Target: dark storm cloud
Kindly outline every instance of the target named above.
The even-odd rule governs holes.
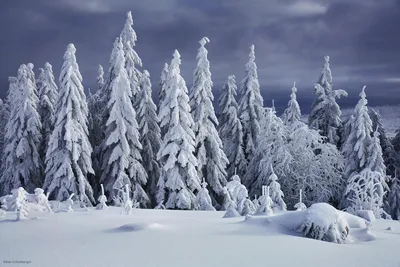
[[[371,97],[370,103],[382,104],[389,103],[400,103],[400,99],[387,96],[400,86],[400,38],[396,31],[400,21],[399,3],[393,0],[376,1],[370,0],[321,0],[215,0],[211,1],[189,0],[56,0],[52,1],[44,0],[14,0],[1,4],[0,15],[0,81],[2,97],[7,87],[7,77],[15,74],[20,63],[33,62],[36,67],[43,66],[46,61],[52,63],[57,77],[65,47],[70,42],[74,42],[77,48],[77,55],[85,85],[93,88],[98,64],[103,64],[106,70],[114,38],[119,35],[125,20],[125,12],[131,9],[134,19],[134,27],[138,35],[137,50],[143,61],[144,67],[150,71],[155,91],[163,64],[170,61],[173,50],[178,49],[182,56],[182,72],[189,86],[192,82],[192,75],[199,41],[204,35],[212,39],[208,47],[216,93],[228,75],[236,74],[238,82],[242,78],[250,44],[255,44],[260,81],[267,106],[274,97],[277,105],[282,108],[286,105],[293,81],[297,81],[300,103],[304,111],[308,111],[312,98],[313,83],[318,78],[325,54],[330,55],[335,87],[349,90],[349,98],[339,102],[344,105],[354,105],[363,84],[368,84],[367,94]]]

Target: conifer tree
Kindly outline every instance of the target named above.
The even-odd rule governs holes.
[[[194,191],[200,190],[200,182],[196,171],[197,161],[194,155],[195,145],[195,136],[192,128],[194,125],[193,119],[190,114],[190,107],[187,87],[185,82],[180,73],[180,65],[181,63],[179,51],[175,50],[168,72],[165,88],[166,95],[160,106],[160,114],[161,127],[166,127],[166,132],[163,138],[157,157],[160,161],[162,165],[162,173],[157,186],[158,186],[157,200],[159,205],[165,203],[165,207],[169,209],[192,209],[196,208],[195,197]]]
[[[354,172],[358,173],[366,167],[368,162],[369,152],[368,148],[370,144],[371,140],[372,126],[372,122],[368,114],[367,102],[365,91],[365,85],[360,94],[360,100],[356,106],[353,114],[354,118],[351,125],[351,130],[342,150],[346,160],[346,165],[345,169],[344,176],[347,180]]]
[[[222,205],[223,193],[222,188],[227,184],[227,175],[225,170],[228,163],[228,160],[222,148],[222,143],[215,126],[219,124],[214,111],[212,102],[214,99],[212,92],[212,85],[210,68],[210,64],[207,57],[208,52],[204,45],[210,41],[206,36],[200,40],[200,47],[197,56],[197,65],[194,74],[193,86],[190,92],[190,99],[191,113],[194,121],[195,145],[196,146],[195,155],[197,158],[197,167],[199,179],[205,178],[210,187],[210,193],[214,201]]]
[[[164,100],[165,96],[165,87],[168,70],[169,67],[167,63],[165,63],[164,67],[161,74],[159,84],[159,91],[158,95],[159,97],[158,108],[158,112],[160,112],[161,104]],[[164,125],[164,127],[160,127],[161,131],[161,136],[164,136],[165,132],[166,132],[165,127]]]
[[[147,191],[151,196],[156,204],[157,184],[161,173],[161,169],[157,157],[157,153],[160,149],[161,137],[160,128],[158,124],[157,108],[152,99],[152,92],[149,72],[144,69],[141,79],[141,90],[139,94],[137,114],[137,118],[139,126],[140,138],[140,142],[142,145],[142,157],[143,161],[142,164],[148,175]]]
[[[2,165],[5,138],[6,128],[6,127],[9,117],[10,114],[8,110],[7,103],[0,99],[0,169]]]
[[[393,220],[399,220],[400,218],[400,184],[399,177],[395,176],[392,181],[392,185],[391,185],[387,200],[386,210],[388,211]]]
[[[234,75],[231,75],[225,84],[222,88],[219,100],[219,109],[220,113],[219,118],[219,134],[222,141],[224,151],[229,161],[227,172],[228,178],[234,175],[236,170],[238,175],[241,176],[245,175],[247,165],[243,149],[243,129],[242,124],[238,116],[238,105],[235,99],[237,95],[236,91],[237,87]]]
[[[320,131],[321,135],[327,137],[327,141],[333,144],[337,145],[339,141],[338,130],[341,126],[341,111],[339,106],[335,101],[342,96],[347,96],[347,93],[343,90],[333,90],[332,75],[329,62],[329,56],[325,56],[325,63],[320,77],[314,88],[316,97],[313,103],[311,112],[309,116],[309,127]]]
[[[38,111],[42,121],[42,137],[41,154],[44,159],[46,152],[49,139],[54,127],[54,111],[58,95],[58,88],[55,82],[52,68],[51,64],[47,62],[44,69],[40,69],[40,74],[38,80],[38,84],[39,102]]]
[[[386,177],[386,167],[384,163],[381,145],[380,146],[380,141],[378,129],[376,129],[374,133],[368,148],[368,154],[369,154],[367,163],[367,167],[374,171],[378,172],[382,174],[382,176]]]
[[[142,62],[136,51],[134,49],[135,44],[136,46],[137,37],[136,33],[133,28],[133,21],[131,12],[129,11],[127,14],[127,18],[123,29],[121,33],[121,40],[123,45],[125,60],[125,66],[128,76],[132,93],[132,99],[135,104],[137,95],[140,90],[140,80],[141,74],[137,67],[137,66],[142,67]]]
[[[18,76],[16,81],[14,78],[10,79],[10,116],[6,125],[4,143],[4,152],[2,172],[0,180],[0,184],[2,188],[2,194],[6,194],[10,193],[12,189],[23,187],[32,192],[37,187],[41,187],[42,183],[41,175],[42,165],[39,155],[39,145],[41,141],[41,127],[40,117],[37,111],[37,104],[38,100],[34,90],[35,88],[32,81],[28,76],[29,71],[26,65],[21,65],[18,71]]]
[[[120,38],[117,38],[114,44],[114,48],[111,57],[111,63],[114,75],[109,88],[109,100],[106,108],[109,115],[106,121],[105,138],[102,145],[102,149],[101,164],[102,168],[101,181],[104,185],[105,191],[109,199],[114,199],[115,203],[120,203],[123,198],[123,192],[125,185],[129,185],[132,189],[134,202],[139,203],[141,207],[149,207],[150,201],[143,188],[147,182],[147,174],[141,163],[142,158],[140,154],[142,147],[139,140],[140,136],[136,119],[136,113],[130,100],[132,95],[129,84],[127,72],[124,67],[124,55],[123,46]]]
[[[386,174],[392,177],[395,177],[396,169],[400,167],[399,157],[388,137],[382,123],[382,119],[380,114],[375,110],[371,109],[370,113],[370,117],[372,122],[372,128],[377,130],[379,134],[379,140],[383,155],[384,163],[386,167]]]
[[[269,178],[270,182],[269,187],[269,191],[272,201],[273,202],[272,207],[274,211],[286,211],[287,206],[283,199],[284,195],[281,189],[281,185],[279,184],[277,175],[274,173],[272,165],[271,166],[271,174]]]
[[[291,98],[289,102],[288,101],[288,106],[285,110],[282,116],[282,119],[285,125],[291,128],[293,127],[300,121],[301,117],[301,110],[296,98],[296,93],[297,91],[296,84],[295,81],[292,88],[292,92],[290,96]]]
[[[246,66],[245,77],[242,81],[240,89],[239,115],[242,122],[244,138],[244,150],[247,163],[249,163],[254,155],[257,147],[257,139],[260,132],[260,125],[263,109],[263,99],[260,92],[260,88],[258,80],[257,67],[255,61],[255,57],[254,44],[250,48],[249,60]]]
[[[44,189],[55,199],[60,201],[64,199],[68,199],[73,193],[78,197],[80,202],[90,204],[94,201],[92,188],[87,179],[87,174],[93,174],[92,163],[91,158],[92,148],[88,139],[88,132],[87,123],[88,109],[82,83],[82,78],[76,58],[76,49],[73,44],[69,44],[64,55],[64,60],[60,75],[60,84],[59,95],[55,107],[54,129],[49,139],[48,148],[46,155],[46,165]]]

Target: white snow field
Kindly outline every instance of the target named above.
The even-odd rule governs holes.
[[[109,210],[79,209],[72,212],[49,213],[30,212],[26,221],[15,221],[16,213],[8,212],[0,221],[0,266],[81,267],[89,266],[100,267],[106,266],[119,267],[127,266],[154,267],[183,266],[187,267],[284,266],[309,267],[313,266],[334,267],[358,266],[367,267],[400,267],[400,257],[398,253],[400,245],[400,225],[399,221],[383,220],[376,220],[368,231],[364,220],[357,217],[345,217],[350,227],[350,242],[346,244],[337,244],[305,238],[301,234],[288,230],[300,224],[305,215],[304,211],[291,211],[269,217],[263,216],[253,216],[247,219],[243,217],[223,219],[224,212],[206,211],[177,211],[134,209],[131,215],[121,215],[121,208],[109,207]],[[17,263],[6,264],[13,261]]]

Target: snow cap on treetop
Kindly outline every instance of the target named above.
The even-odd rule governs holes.
[[[147,71],[149,70],[143,70],[142,76],[143,75],[145,77],[149,78],[150,76],[149,72]]]
[[[52,65],[48,62],[46,62],[45,65],[45,69],[48,70],[52,70]]]
[[[228,81],[230,82],[234,82],[236,78],[235,79],[235,75],[232,75],[228,76]]]
[[[325,59],[325,63],[329,64],[330,57],[327,55],[323,58]]]
[[[37,69],[39,70],[39,77],[43,76],[44,74],[44,69],[42,68]]]
[[[235,174],[236,175],[232,176],[231,180],[234,181],[239,181],[240,183],[240,177],[239,176]]]
[[[366,85],[364,85],[360,94],[359,95],[361,98],[366,100],[367,101],[365,98],[366,98],[366,94],[365,91]]]
[[[74,53],[76,52],[76,49],[74,44],[73,43],[69,43],[71,44],[68,44],[67,48],[67,52]]]
[[[270,166],[271,170],[271,174],[269,178],[269,180],[274,181],[278,180],[278,178],[276,174],[274,172],[272,164]]]
[[[204,37],[198,42],[202,45],[200,46],[203,46],[211,41],[210,40],[208,37]]]
[[[255,59],[255,48],[254,44],[250,46],[250,52],[249,56],[251,61],[254,61]]]
[[[33,70],[34,66],[34,64],[33,63],[29,63],[26,65],[29,70]]]
[[[131,11],[128,11],[127,14],[126,24],[130,25],[131,27],[133,24],[132,14]]]
[[[22,64],[18,70],[18,76],[17,74],[18,78],[19,78],[24,75],[26,74],[27,68],[25,64]]]

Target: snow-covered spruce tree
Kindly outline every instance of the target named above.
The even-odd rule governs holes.
[[[335,101],[342,96],[347,96],[347,93],[343,90],[333,90],[332,77],[329,62],[329,56],[325,56],[325,63],[320,77],[314,88],[316,97],[313,103],[311,112],[309,116],[309,127],[315,129],[319,130],[322,135],[327,137],[327,141],[333,144],[337,145],[339,141],[338,129],[341,127],[341,111],[339,106]]]
[[[97,210],[107,210],[108,208],[106,204],[107,200],[107,197],[105,196],[103,184],[99,185],[101,186],[101,194],[98,199],[99,204],[96,207]]]
[[[352,120],[351,131],[346,141],[343,146],[342,152],[346,160],[346,165],[345,169],[344,176],[347,179],[351,177],[354,172],[358,173],[362,171],[367,165],[369,155],[368,148],[370,144],[371,140],[372,126],[372,122],[368,114],[367,101],[365,91],[365,85],[360,94],[360,99],[357,104],[353,113],[354,119]]]
[[[141,79],[141,90],[139,94],[137,109],[137,118],[139,126],[140,138],[140,142],[142,145],[142,164],[148,175],[147,191],[150,195],[153,203],[156,203],[157,185],[161,172],[161,168],[159,163],[157,160],[157,153],[160,149],[161,137],[160,128],[158,124],[157,108],[152,99],[152,92],[149,72],[144,69]]]
[[[274,213],[272,208],[273,204],[273,201],[271,197],[270,198],[269,187],[267,187],[267,189],[264,195],[262,195],[259,199],[260,205],[257,210],[256,213],[256,214],[260,214],[271,215]]]
[[[392,218],[392,219],[399,220],[400,218],[400,181],[399,179],[396,175],[392,180],[392,184],[390,188],[390,191],[387,198],[386,209]]]
[[[140,136],[136,119],[136,113],[130,100],[132,95],[129,84],[128,76],[124,66],[124,57],[123,46],[120,38],[116,38],[111,58],[113,68],[114,76],[110,84],[109,92],[109,100],[106,108],[109,115],[106,121],[105,138],[102,145],[101,167],[102,171],[101,177],[101,181],[104,185],[106,193],[109,199],[114,199],[117,204],[123,196],[124,186],[127,184],[132,187],[133,197],[133,201],[140,204],[141,207],[148,207],[150,203],[149,198],[143,188],[147,182],[147,174],[141,163],[142,158],[140,154],[142,147],[139,140]]]
[[[219,135],[223,143],[223,149],[229,161],[227,172],[228,178],[235,174],[235,169],[239,176],[244,176],[247,166],[243,148],[243,129],[242,124],[238,116],[238,105],[235,99],[237,95],[236,91],[237,89],[236,83],[234,75],[229,76],[227,81],[222,88],[219,100]]]
[[[29,209],[27,201],[27,193],[24,188],[20,187],[12,190],[12,196],[11,201],[13,204],[11,205],[16,207],[17,215],[17,219],[18,221],[27,219],[27,216],[29,212]]]
[[[249,214],[245,210],[245,206],[249,206],[251,210],[254,210],[254,206],[252,202],[248,199],[248,191],[246,187],[242,184],[239,175],[235,175],[230,179],[231,181],[227,183],[226,188],[228,191],[232,201],[234,201],[237,210],[241,215],[245,215]],[[229,207],[229,203],[230,199],[225,197],[224,201],[228,201],[228,203],[224,202],[223,208]]]
[[[43,159],[46,153],[48,144],[49,138],[54,127],[54,111],[58,95],[58,88],[55,82],[52,68],[51,64],[47,62],[44,69],[40,69],[40,74],[38,78],[38,84],[39,102],[38,111],[42,121],[42,136],[41,153]]]
[[[162,142],[157,157],[160,161],[162,165],[162,173],[158,183],[157,202],[159,205],[165,203],[165,207],[169,209],[196,209],[196,204],[195,202],[196,198],[194,192],[200,189],[200,181],[196,172],[197,160],[193,153],[195,149],[195,136],[192,128],[194,124],[190,111],[188,92],[185,81],[180,73],[180,65],[181,63],[179,51],[175,50],[168,72],[165,88],[166,95],[160,106],[159,118],[160,116],[161,127],[165,126],[166,132],[162,139]]]
[[[346,118],[343,122],[341,127],[339,128],[339,132],[340,138],[338,146],[337,146],[340,151],[343,151],[346,140],[348,139],[352,130],[352,126],[354,119],[354,117],[352,113],[351,115]]]
[[[168,72],[169,65],[166,62],[165,64],[161,74],[159,84],[159,90],[158,97],[159,95],[158,108],[158,113],[160,110],[161,104],[164,100],[165,96],[165,85]],[[165,127],[160,127],[161,129],[161,136],[164,136],[165,132],[166,132]]]
[[[290,96],[291,99],[288,103],[288,107],[287,107],[282,115],[282,119],[285,125],[289,127],[289,129],[292,129],[296,127],[301,118],[301,112],[300,107],[297,101],[296,93],[297,91],[296,85],[295,81],[292,88],[292,92]]]
[[[299,202],[295,204],[294,209],[295,207],[296,211],[302,211],[307,209],[306,205],[302,202],[302,189],[300,189],[299,192]]]
[[[0,183],[2,186],[2,195],[9,194],[13,188],[24,187],[31,191],[42,185],[41,173],[42,165],[38,151],[41,140],[41,127],[40,117],[37,111],[37,97],[34,91],[32,80],[28,78],[28,68],[22,64],[18,71],[18,76],[17,80],[11,78],[10,91],[10,107],[11,107],[9,120],[6,125],[4,140],[4,152],[2,172]]]
[[[381,115],[375,109],[371,109],[369,114],[372,122],[372,129],[377,129],[379,136],[379,140],[382,151],[385,167],[386,165],[386,174],[391,177],[395,177],[396,169],[400,167],[399,156],[395,150],[393,145],[387,136],[384,127],[383,127]]]
[[[367,167],[374,171],[381,173],[384,178],[386,175],[386,167],[384,163],[382,149],[380,143],[380,135],[378,131],[380,129],[376,129],[374,133],[368,148],[368,152],[369,154],[367,160]]]
[[[93,174],[92,163],[91,158],[92,148],[88,139],[88,134],[87,121],[88,111],[84,89],[82,85],[82,79],[76,59],[76,49],[73,44],[69,44],[64,55],[64,60],[60,75],[60,84],[59,95],[55,106],[54,129],[49,139],[48,148],[45,161],[46,165],[44,189],[49,193],[51,198],[61,201],[67,198],[73,193],[79,197],[79,201],[89,205],[94,201],[92,188],[87,179],[87,174]]]
[[[204,177],[203,179],[202,186],[199,190],[196,197],[196,204],[199,210],[211,211],[215,211],[215,209],[212,205],[212,203],[211,198],[207,189],[207,185],[208,185],[205,181]]]
[[[281,211],[286,211],[287,207],[286,208],[286,204],[283,199],[284,195],[281,189],[281,185],[279,184],[277,175],[274,173],[272,165],[271,166],[271,174],[269,178],[270,182],[269,187],[269,191],[272,201],[273,201],[272,208],[274,212]]]
[[[229,162],[223,150],[223,146],[216,127],[219,124],[214,111],[213,103],[214,97],[212,91],[212,85],[210,68],[210,64],[207,58],[208,52],[204,45],[209,42],[209,38],[205,37],[200,40],[200,47],[196,58],[197,64],[194,74],[193,86],[190,92],[190,99],[191,113],[194,121],[195,145],[196,149],[195,154],[198,163],[197,168],[199,179],[205,178],[209,185],[210,193],[214,203],[222,204],[223,198],[222,188],[226,185],[227,181],[226,167]]]
[[[140,80],[141,74],[137,67],[137,66],[142,67],[142,62],[140,58],[134,49],[135,44],[136,46],[137,37],[136,33],[133,28],[133,21],[131,12],[129,11],[127,14],[127,18],[123,29],[121,33],[121,40],[123,45],[125,60],[125,66],[130,84],[131,92],[132,90],[132,100],[135,104],[137,96],[140,90]]]
[[[269,185],[270,167],[272,163],[274,169],[278,176],[283,178],[287,176],[286,172],[292,159],[292,157],[287,147],[287,137],[289,133],[287,129],[280,118],[277,117],[274,111],[270,108],[265,108],[264,114],[261,123],[262,134],[260,134],[256,151],[254,156],[250,162],[246,173],[243,180],[243,184],[249,189],[250,195],[252,197],[257,194],[261,194],[262,185]]]
[[[389,189],[385,181],[385,177],[381,173],[377,171],[373,171],[367,167],[359,173],[354,174],[349,178],[346,189],[344,193],[344,196],[347,201],[347,205],[346,210],[353,212],[359,210],[372,210],[376,218],[380,218],[387,214],[383,209],[383,198],[385,194]]]
[[[260,132],[260,123],[263,111],[263,99],[260,92],[260,88],[258,80],[257,67],[255,61],[255,57],[254,44],[250,48],[249,60],[245,67],[246,68],[245,77],[242,82],[239,92],[240,93],[239,112],[239,116],[242,122],[244,138],[244,150],[247,163],[251,161],[255,153],[257,146],[257,139]],[[250,184],[244,184],[247,186]]]

